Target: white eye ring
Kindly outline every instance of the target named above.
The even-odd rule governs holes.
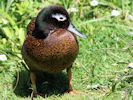
[[[52,17],[57,19],[59,21],[65,21],[67,19],[65,15],[61,14],[57,14],[59,13],[55,14],[52,14]]]

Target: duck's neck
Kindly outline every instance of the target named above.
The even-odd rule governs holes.
[[[37,29],[35,29],[32,34],[32,36],[34,36],[36,38],[41,39],[45,39],[48,35],[48,33],[42,31]]]

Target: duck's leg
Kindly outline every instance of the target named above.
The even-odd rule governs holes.
[[[32,90],[33,88],[31,96],[32,100],[33,98],[33,97],[37,96],[37,92],[36,83],[36,74],[34,72],[30,72],[30,77],[32,85]]]
[[[68,80],[68,92],[72,91],[73,90],[72,87],[72,76],[71,67],[69,68],[67,68],[67,72]]]
[[[76,94],[76,90],[75,92],[72,88],[72,71],[71,70],[72,66],[68,68],[67,69],[68,82],[68,88],[67,92],[73,95]]]

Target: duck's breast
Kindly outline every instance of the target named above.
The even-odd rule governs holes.
[[[49,72],[57,72],[62,70],[66,68],[71,66],[71,65],[74,61],[75,60],[78,53],[78,49],[79,49],[77,41],[74,35],[68,31],[61,29],[59,30],[48,35],[49,36],[45,39],[37,39],[31,36],[28,36],[24,43],[23,48],[23,57],[25,60],[27,64],[31,70],[38,69],[36,70],[41,70]]]

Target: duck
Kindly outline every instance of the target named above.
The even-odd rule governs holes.
[[[79,51],[79,47],[76,35],[80,36],[82,38],[86,38],[86,36],[76,29],[74,25],[72,23],[70,19],[70,17],[67,11],[64,7],[60,6],[54,6],[56,5],[52,6],[45,7],[38,13],[37,17],[33,18],[27,27],[27,33],[24,42],[22,46],[22,57],[27,65],[29,69],[30,76],[33,92],[32,90],[32,95],[35,96],[38,94],[37,88],[36,86],[37,78],[36,72],[41,72],[39,71],[50,73],[52,74],[60,72],[66,69],[68,80],[68,89],[66,92],[71,94],[75,92],[74,91],[72,87],[72,66],[77,56]]]

